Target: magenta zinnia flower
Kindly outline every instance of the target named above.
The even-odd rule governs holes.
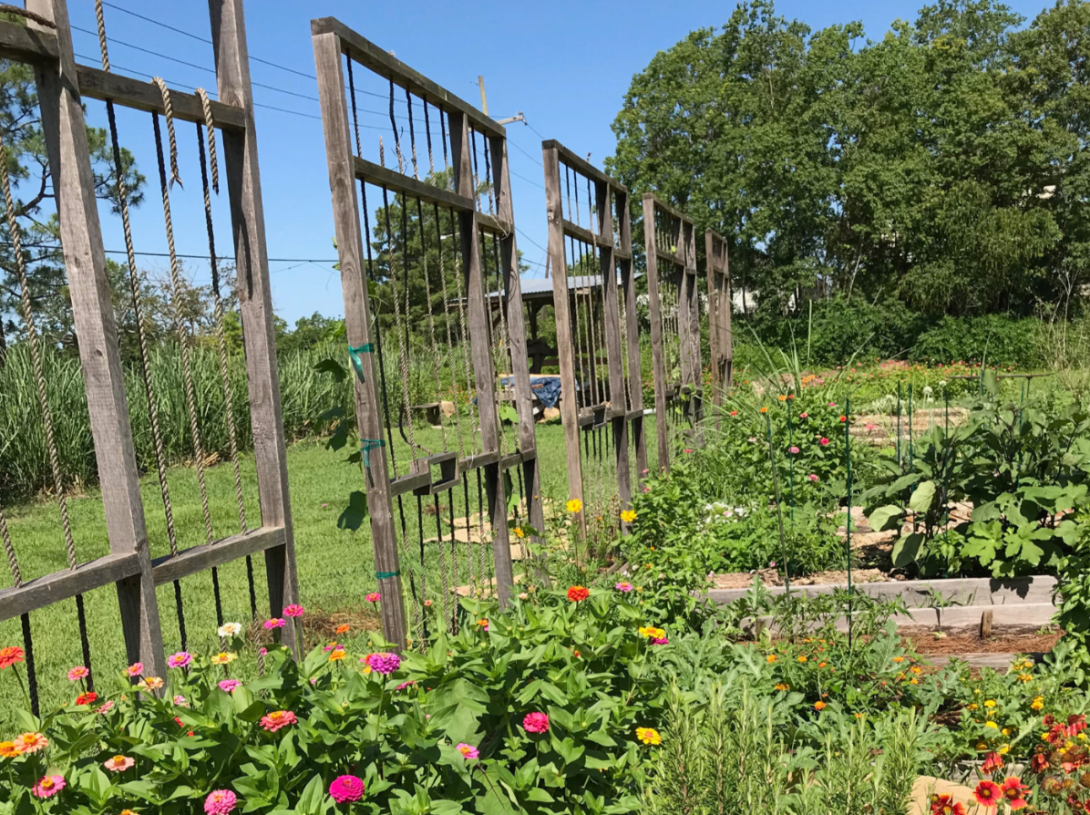
[[[528,714],[524,717],[523,724],[524,729],[530,733],[543,733],[548,732],[550,724],[547,714],[539,712],[533,712]]]
[[[232,693],[236,689],[241,686],[242,683],[236,679],[227,679],[219,682],[218,687],[222,690],[228,693]]]
[[[381,594],[377,592],[373,592],[366,595],[366,600],[371,603],[378,603],[381,599]]]
[[[371,670],[384,676],[394,673],[400,666],[401,659],[396,653],[383,652],[366,655],[361,661],[365,663]]]
[[[263,623],[265,630],[270,630],[282,628],[286,625],[286,621],[282,618],[270,618]]]
[[[187,652],[182,651],[174,654],[168,658],[168,666],[172,668],[183,668],[188,666],[192,660],[192,656]]]
[[[128,667],[125,672],[128,677],[133,678],[138,677],[143,673],[144,667],[143,662],[136,662]]]
[[[820,437],[819,443],[823,446],[827,446],[830,444],[830,440],[826,437],[822,437],[821,439]]]
[[[625,581],[615,584],[615,589],[619,591],[625,593],[630,592],[634,589],[631,583]]]
[[[819,477],[815,474],[810,474],[806,477],[812,482],[816,482],[819,481]]]
[[[285,617],[294,618],[299,618],[303,617],[305,612],[303,606],[296,604],[291,604],[285,608],[283,612]]]
[[[652,638],[649,642],[653,645],[665,645],[669,643],[669,638],[663,637],[661,638]]]
[[[207,815],[228,815],[237,807],[237,796],[231,790],[217,790],[210,793],[206,799],[204,806],[204,810]]]
[[[260,723],[263,729],[269,732],[275,732],[282,728],[293,724],[297,722],[297,718],[292,711],[282,710],[268,714],[260,719]]]
[[[48,798],[60,792],[66,785],[66,781],[62,775],[46,775],[41,778],[36,785],[32,786],[32,791],[35,796],[39,798]]]
[[[365,791],[365,786],[360,778],[352,775],[343,775],[334,780],[331,784],[329,790],[330,795],[337,803],[352,802],[358,801],[363,795]]]

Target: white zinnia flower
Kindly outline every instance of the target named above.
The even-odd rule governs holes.
[[[218,635],[221,637],[232,637],[238,635],[242,630],[241,624],[233,622],[229,622],[222,625],[218,630]]]

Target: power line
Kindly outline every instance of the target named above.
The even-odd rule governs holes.
[[[512,176],[513,175],[543,190],[545,189],[542,185],[513,171],[510,171]]]
[[[515,228],[517,233],[523,237],[539,249],[547,254],[547,250],[539,244],[528,235],[520,228],[516,224]],[[543,264],[536,264],[539,265],[545,265]]]
[[[543,165],[541,161],[535,158],[514,141],[509,139],[508,142],[532,161],[538,165],[538,166],[543,168]]]

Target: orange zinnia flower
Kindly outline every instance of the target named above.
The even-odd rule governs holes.
[[[49,745],[49,741],[43,734],[35,732],[28,732],[20,735],[14,740],[15,748],[22,754],[31,754],[39,751],[45,748]]]

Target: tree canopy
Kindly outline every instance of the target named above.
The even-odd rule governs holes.
[[[776,14],[772,0],[745,0],[722,27],[701,29],[655,57],[633,80],[613,127],[619,142],[608,169],[636,192],[651,191],[686,208],[701,232],[708,226],[728,237],[733,285],[761,292],[761,309],[782,314],[791,295],[802,293],[877,301],[896,299],[920,315],[1029,314],[1040,301],[1065,302],[1090,280],[1090,157],[1086,151],[1090,127],[1090,2],[1062,0],[1029,23],[994,0],[944,0],[923,8],[914,22],[898,21],[880,39],[866,39],[861,23],[851,22],[818,30]]]

